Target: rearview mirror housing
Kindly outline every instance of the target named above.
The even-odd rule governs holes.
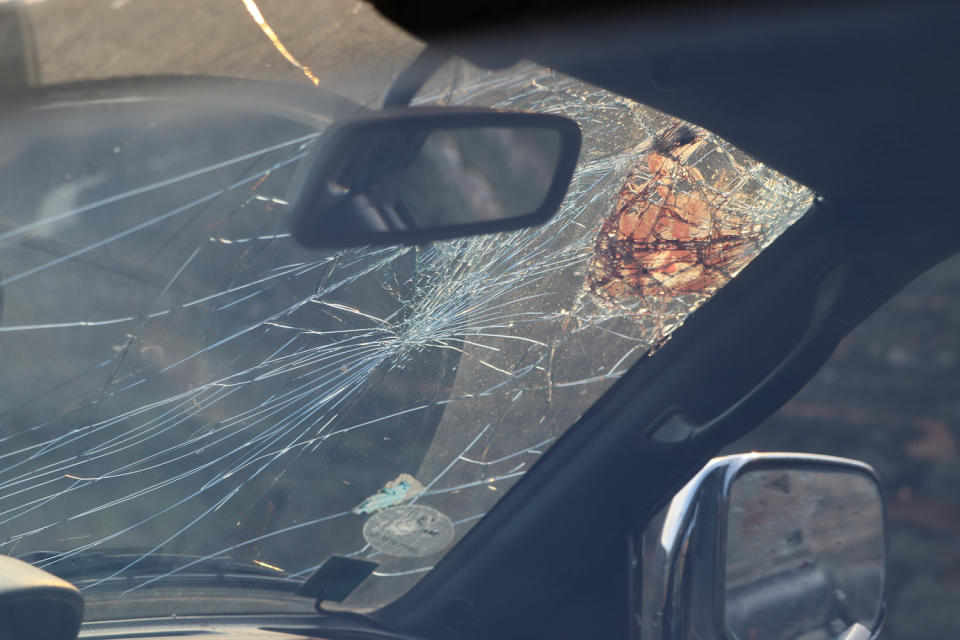
[[[661,527],[654,527],[634,537],[641,595],[635,609],[643,638],[678,640],[694,637],[721,640],[869,640],[878,634],[884,614],[885,546],[884,505],[877,475],[868,465],[842,458],[796,454],[743,454],[714,459],[677,494],[667,510]]]
[[[482,109],[414,108],[391,110],[347,119],[332,125],[317,142],[313,156],[301,164],[289,193],[293,237],[307,247],[340,247],[371,244],[416,244],[443,239],[512,230],[541,224],[557,212],[569,186],[582,142],[579,126],[568,118],[551,114],[495,111]]]

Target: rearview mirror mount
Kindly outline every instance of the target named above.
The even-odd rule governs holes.
[[[390,110],[343,120],[331,126],[317,142],[314,154],[300,167],[291,187],[293,237],[307,247],[340,247],[370,244],[417,244],[436,240],[518,229],[542,224],[558,210],[569,185],[580,150],[581,136],[578,124],[559,115],[470,109],[411,108]]]

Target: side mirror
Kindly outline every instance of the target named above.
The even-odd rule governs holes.
[[[660,640],[714,639],[734,640],[869,640],[877,635],[884,615],[885,545],[884,505],[878,479],[871,467],[852,460],[823,456],[792,454],[745,454],[713,459],[671,502],[661,528],[647,529],[639,546],[640,581],[639,616],[642,637]]]
[[[312,159],[304,163],[290,189],[294,238],[307,247],[339,247],[364,244],[415,244],[440,239],[517,229],[541,224],[557,211],[570,183],[581,145],[580,127],[570,119],[550,114],[451,109],[413,108],[361,116],[335,123],[325,132]]]

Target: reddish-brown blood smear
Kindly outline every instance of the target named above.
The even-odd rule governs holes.
[[[728,195],[717,185],[709,184],[699,170],[688,164],[689,159],[705,143],[704,134],[678,122],[656,139],[645,163],[630,174],[616,197],[615,207],[600,227],[585,284],[586,288],[605,301],[619,302],[638,297],[643,299],[671,297],[688,293],[712,293],[730,279],[760,251],[761,227],[724,207]]]

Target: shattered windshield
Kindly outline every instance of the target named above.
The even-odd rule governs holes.
[[[87,592],[111,588],[129,592],[203,570],[205,560],[227,558],[296,585],[334,556],[365,560],[371,572],[343,602],[355,610],[379,606],[399,597],[430,569],[627,369],[663,344],[677,327],[812,205],[812,193],[701,128],[531,63],[490,74],[457,62],[446,67],[417,97],[418,104],[471,105],[562,114],[578,121],[585,139],[577,170],[560,213],[540,228],[419,246],[318,251],[301,248],[288,235],[289,181],[333,114],[299,118],[225,101],[67,98],[4,119],[0,200],[0,353],[0,553],[25,557],[50,570],[94,552],[120,554],[123,561],[71,579]]]

